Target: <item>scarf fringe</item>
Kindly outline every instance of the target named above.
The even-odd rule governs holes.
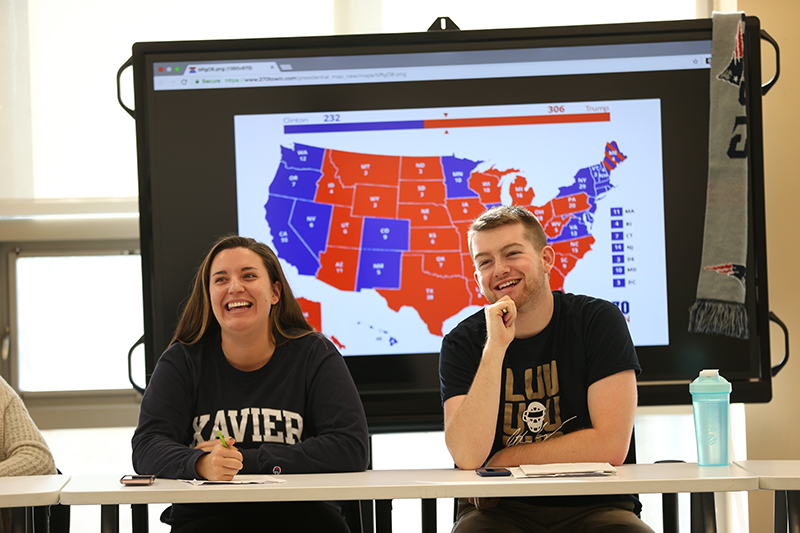
[[[743,304],[714,300],[698,299],[689,310],[690,314],[689,333],[707,333],[723,335],[745,340],[750,338],[749,325],[749,320],[746,308]]]

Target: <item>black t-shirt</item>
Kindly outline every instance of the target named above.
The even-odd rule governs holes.
[[[554,310],[550,323],[542,332],[530,338],[516,339],[508,346],[504,362],[495,438],[489,458],[505,446],[510,437],[520,433],[522,442],[533,442],[590,427],[587,394],[590,385],[613,374],[632,369],[638,374],[641,370],[625,319],[619,310],[610,302],[585,296],[554,292]],[[442,402],[452,397],[467,394],[479,366],[486,337],[485,313],[481,310],[464,320],[443,339],[440,358],[440,375]],[[547,505],[558,504],[549,497]],[[569,506],[580,504],[570,498]]]

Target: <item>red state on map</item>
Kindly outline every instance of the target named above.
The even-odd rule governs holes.
[[[361,242],[361,237],[363,218],[351,216],[351,209],[338,206],[334,206],[330,226],[328,241],[328,246],[347,247],[358,249]]]
[[[535,196],[535,194],[532,188],[528,188],[526,179],[522,176],[517,176],[517,177],[510,187],[510,192],[513,205],[529,206]]]
[[[334,335],[330,335],[329,338],[330,339],[332,343],[334,343],[339,350],[343,350],[346,348]]]
[[[501,190],[499,182],[500,177],[511,171],[507,171],[502,173],[493,168],[483,172],[473,172],[468,180],[469,188],[479,194],[481,203],[485,205],[492,204],[497,204],[501,203]]]
[[[347,152],[336,150],[330,150],[330,161],[337,170],[337,174],[344,186],[353,186],[359,184],[365,184],[397,186],[400,173],[400,157]]]
[[[556,253],[555,256],[554,269],[556,269],[566,278],[567,274],[574,268],[578,260],[575,256]]]
[[[477,306],[485,306],[488,302],[480,291],[480,288],[475,280],[475,267],[473,261],[468,253],[463,253],[462,256],[462,262],[464,271],[464,275],[468,282],[467,284],[470,296],[470,305]]]
[[[459,235],[460,239],[461,247],[460,249],[463,254],[466,254],[471,263],[471,259],[469,255],[468,232],[471,222],[458,222],[454,224]],[[472,268],[466,271],[471,273]]]
[[[542,206],[529,206],[528,209],[530,211],[535,215],[542,225],[544,227],[547,222],[552,219],[554,215],[553,211],[553,207],[551,203],[548,203]]]
[[[461,256],[462,265],[464,276],[469,280],[474,280],[475,266],[469,253],[462,253]]]
[[[590,250],[595,241],[594,237],[590,235],[581,238],[555,243],[551,245],[555,252],[555,264],[550,276],[550,282],[552,290],[563,290],[564,281],[566,277],[576,265],[578,260],[582,259],[586,253]]]
[[[404,204],[400,203],[398,210],[398,218],[402,219],[406,219],[410,221],[410,227],[448,226],[452,225],[447,211],[444,205],[426,204]]]
[[[544,223],[543,226],[546,234],[549,239],[554,239],[558,237],[561,233],[563,231],[563,227],[568,224],[573,217],[569,216],[565,218],[555,216]]]
[[[402,180],[399,186],[399,199],[400,203],[413,203],[417,204],[424,203],[431,203],[444,204],[446,193],[444,182],[437,182],[417,180]]]
[[[410,251],[431,251],[444,250],[457,252],[460,251],[461,245],[460,237],[457,231],[451,226],[446,227],[410,228]]]
[[[354,189],[351,187],[345,188],[337,176],[336,169],[330,160],[330,151],[326,151],[326,155],[323,159],[322,176],[318,182],[314,201],[319,203],[346,206],[352,206],[353,202]]]
[[[320,254],[320,268],[317,273],[317,278],[327,284],[344,291],[355,291],[358,268],[359,254],[359,250],[350,248],[340,248],[332,246],[328,246],[327,250]]]
[[[554,268],[550,272],[550,282],[551,290],[563,291],[565,276],[558,270]]]
[[[394,290],[377,289],[377,292],[383,296],[392,310],[398,311],[403,307],[410,307],[418,312],[431,334],[439,336],[443,336],[442,327],[443,322],[470,304],[470,298],[465,289],[468,285],[468,281],[464,277],[441,278],[425,273],[422,268],[422,255],[417,254],[403,253],[403,261],[401,285],[402,289]]]
[[[297,300],[301,308],[303,316],[316,331],[321,331],[321,304],[318,302],[312,301],[302,297],[298,297]]]
[[[423,272],[437,276],[448,277],[458,276],[463,277],[461,257],[460,252],[431,252],[423,254]]]
[[[560,254],[573,256],[578,259],[582,259],[585,254],[591,250],[591,248],[595,241],[594,237],[590,235],[583,237],[574,239],[567,241],[558,242],[551,245],[556,253]]]
[[[302,297],[298,297],[297,299],[302,311],[304,317],[316,331],[321,332],[321,304],[318,302],[312,301]],[[346,348],[336,338],[335,336],[329,336],[330,339],[340,350]]]
[[[401,163],[400,180],[423,180],[444,182],[444,175],[441,163],[441,158],[437,157],[412,157],[402,156]]]
[[[480,198],[462,198],[460,199],[450,199],[446,200],[446,204],[450,217],[453,222],[471,222],[487,209],[481,202]]]
[[[398,189],[395,187],[389,187],[369,185],[358,185],[356,187],[352,214],[356,216],[368,217],[396,218],[398,209]]]
[[[479,286],[475,283],[470,285],[472,286],[471,293],[470,305],[482,307],[488,304],[488,302],[481,292]]]
[[[588,200],[588,195],[585,193],[578,193],[578,194],[554,199],[551,201],[555,215],[560,216],[589,210],[591,206]]]

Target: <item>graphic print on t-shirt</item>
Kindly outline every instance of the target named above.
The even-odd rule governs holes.
[[[238,410],[218,410],[213,416],[213,423],[211,414],[198,415],[193,420],[193,437],[192,448],[200,443],[216,438],[216,430],[220,430],[224,437],[233,437],[237,443],[250,442],[258,443],[265,442],[270,442],[290,444],[301,442],[303,429],[303,418],[300,414],[286,410],[267,408],[249,407]],[[208,435],[206,439],[203,434]]]
[[[557,364],[555,360],[548,363],[516,373],[510,368],[506,368],[505,388],[503,402],[504,417],[503,422],[503,445],[512,445],[544,440],[553,436],[560,436],[563,423],[560,407],[560,391]],[[517,383],[521,377],[522,383]]]

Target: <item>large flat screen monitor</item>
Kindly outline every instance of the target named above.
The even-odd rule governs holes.
[[[597,26],[218,41],[137,43],[133,48],[144,284],[146,368],[149,374],[170,339],[195,270],[213,240],[232,231],[261,240],[275,249],[310,322],[339,347],[360,390],[372,431],[436,428],[442,424],[437,367],[441,336],[485,303],[475,283],[465,235],[470,221],[491,205],[526,205],[541,219],[558,257],[551,281],[553,289],[596,296],[615,302],[627,319],[642,366],[638,389],[641,405],[689,403],[688,383],[704,368],[717,368],[733,385],[733,401],[762,402],[771,398],[762,159],[759,22],[748,17],[745,32],[749,175],[749,250],[746,283],[751,336],[746,340],[688,332],[689,308],[694,302],[700,268],[707,180],[711,20]]]

